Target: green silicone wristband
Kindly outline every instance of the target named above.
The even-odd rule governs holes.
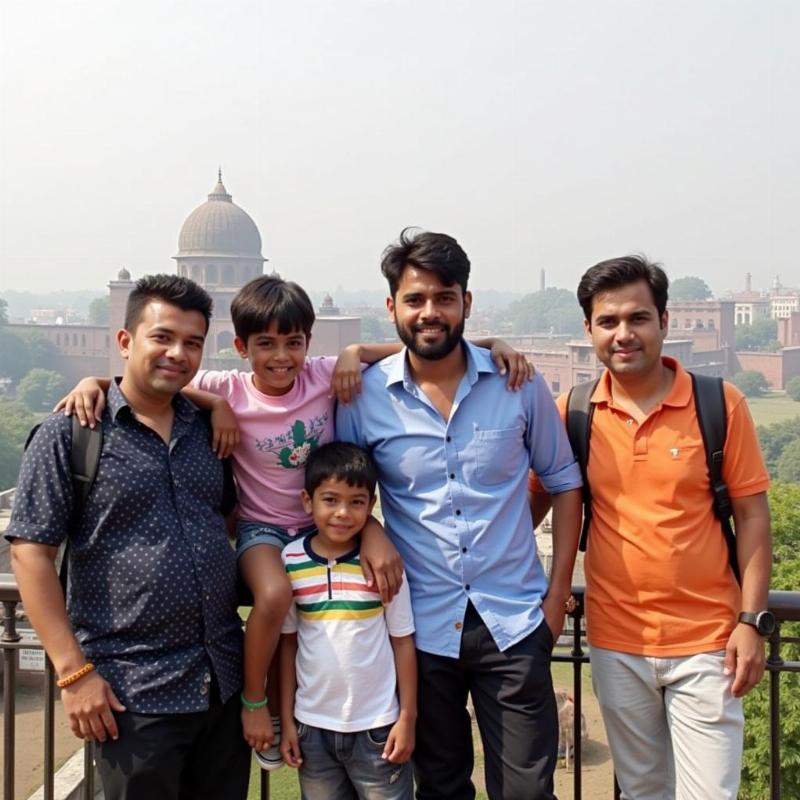
[[[268,702],[266,697],[261,701],[255,702],[251,702],[247,700],[243,691],[240,698],[243,706],[250,710],[257,710],[266,707]]]

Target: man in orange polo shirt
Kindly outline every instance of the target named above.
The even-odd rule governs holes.
[[[623,798],[634,800],[735,800],[740,779],[743,721],[741,698],[761,679],[764,669],[764,637],[775,624],[766,607],[771,565],[771,534],[766,492],[769,480],[744,396],[732,384],[723,384],[728,423],[722,470],[733,508],[741,588],[729,565],[727,545],[713,510],[704,446],[695,410],[691,378],[679,363],[660,354],[668,330],[667,277],[661,268],[634,255],[602,262],[585,272],[576,294],[584,311],[586,332],[606,369],[590,399],[594,407],[588,464],[592,512],[585,563],[587,634],[591,649],[592,674]],[[534,478],[531,501],[536,525],[547,509],[547,500]],[[562,395],[558,404],[564,418],[567,398]]]

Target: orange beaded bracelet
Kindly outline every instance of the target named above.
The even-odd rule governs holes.
[[[61,679],[57,680],[56,684],[59,689],[62,689],[76,682],[95,669],[95,665],[88,661],[85,665],[75,672]]]

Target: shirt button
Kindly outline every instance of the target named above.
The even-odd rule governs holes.
[[[467,551],[467,547],[462,547],[461,551],[462,553],[466,553]]]
[[[461,514],[462,513],[460,509],[457,509],[455,512],[457,516],[460,516]]]
[[[470,590],[470,584],[466,584],[465,586],[465,590],[468,591]]]
[[[204,685],[200,687],[199,692],[202,696],[208,694],[209,689],[208,685],[204,684]]]
[[[446,436],[446,441],[449,442],[451,441],[451,436],[449,435]]]
[[[450,472],[449,477],[451,480],[455,479],[455,473],[451,473]]]
[[[462,624],[461,622],[457,622],[454,624],[454,628],[457,630],[461,630],[462,628]]]

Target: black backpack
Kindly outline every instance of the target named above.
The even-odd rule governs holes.
[[[690,373],[697,417],[703,440],[712,494],[711,501],[715,515],[719,520],[728,547],[730,568],[740,583],[740,578],[734,529],[731,520],[732,510],[729,493],[722,476],[724,446],[727,430],[727,415],[722,378]],[[583,524],[579,546],[580,551],[586,551],[589,528],[592,514],[590,489],[587,476],[592,417],[595,408],[590,400],[600,379],[575,385],[568,394],[566,421],[568,437],[581,470],[583,481]]]
[[[71,520],[79,520],[88,497],[90,493],[96,476],[103,444],[103,432],[101,423],[94,428],[82,427],[76,414],[72,414],[72,435],[70,455],[70,468],[74,491],[74,503]],[[66,592],[68,572],[68,555],[69,539],[66,539],[62,553],[59,573],[62,589]],[[24,447],[27,449],[41,423],[33,427],[29,433]]]

